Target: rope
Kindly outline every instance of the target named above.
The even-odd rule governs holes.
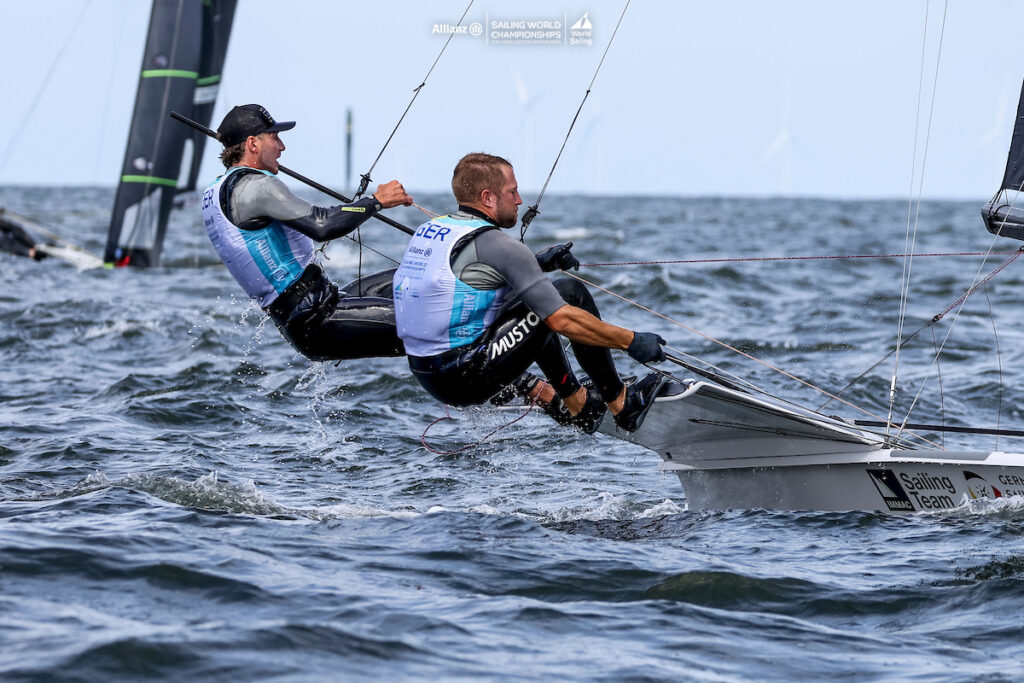
[[[944,395],[941,374],[941,366],[939,359],[934,326],[931,331],[933,346],[936,350],[936,373],[939,389],[939,398],[940,402],[939,409],[939,413],[941,421],[941,426],[945,428],[945,418]],[[945,439],[945,432],[942,432],[940,438],[942,444],[944,447]]]
[[[862,408],[803,379],[707,334],[693,328],[666,315],[653,310],[639,303],[585,279],[571,272],[561,271],[566,275],[574,278],[587,285],[611,295],[642,310],[652,314],[705,339],[764,366],[773,371],[844,404],[853,409],[879,420],[884,419],[866,409]],[[921,436],[908,432],[909,435],[941,449],[939,445]]]
[[[400,264],[398,260],[378,250],[364,244],[361,239],[361,225],[357,229],[357,237],[347,235],[343,236],[359,246],[359,258],[357,272],[357,278],[361,278],[362,258],[362,251],[364,248],[388,260],[397,265]],[[433,218],[441,215],[413,202],[413,206],[417,208],[429,217]],[[325,252],[328,242],[323,242],[317,250],[319,256],[329,261],[330,259]]]
[[[805,256],[759,257],[727,258],[670,260],[614,262],[580,263],[584,267],[598,267],[642,265],[695,264],[714,263],[790,261],[811,260],[871,259],[904,257],[909,255],[915,258],[928,257],[976,256],[1001,255],[1011,255],[1017,252],[999,252],[987,251],[985,252],[946,252],[907,254],[903,253],[885,254],[842,255]]]
[[[571,122],[567,133],[550,171],[534,204],[528,208],[522,219],[520,241],[523,242],[525,238],[525,233],[533,219],[539,214],[539,205],[544,195],[580,113],[593,87],[594,83],[612,44],[630,3],[630,0],[626,0],[624,7],[590,83]]]
[[[1024,253],[1024,245],[990,273],[982,280],[968,289],[965,293],[909,336],[904,339],[901,345],[905,346],[918,336],[923,330],[940,321],[943,317],[960,303],[964,302],[971,294],[990,280],[997,274]],[[895,353],[896,348],[883,355],[880,359],[836,393],[840,396],[853,386]],[[818,411],[822,410],[833,400],[830,399],[818,407]]]
[[[997,368],[999,380],[999,388],[997,402],[997,414],[996,429],[1000,429],[1001,415],[1001,411],[1003,396],[1003,375],[999,342],[991,301],[987,285],[984,290],[988,304],[994,339],[994,343],[996,352]],[[997,434],[996,442],[994,450],[999,450]]]
[[[905,251],[911,255],[904,259],[904,269],[901,284],[897,337],[893,372],[890,385],[889,398],[888,421],[891,422],[896,399],[899,353],[901,347],[912,271],[912,253],[916,240],[923,189],[923,183],[934,108],[945,23],[949,0],[945,4],[936,59],[927,129],[925,139],[918,190],[917,202],[912,231],[910,213],[914,203],[913,187],[921,103],[921,96],[923,87],[925,52],[927,38],[929,2],[925,2],[925,15],[918,97],[915,120],[914,150],[912,160],[911,188],[908,202],[907,235],[905,242]]]
[[[772,401],[793,407],[799,411],[819,413],[795,402],[778,396],[754,384],[748,380],[716,366],[703,359],[688,354],[675,347],[666,344],[666,348],[674,351],[680,355],[712,368],[715,372],[704,371],[670,354],[667,355],[667,359],[692,371],[714,380],[718,383],[733,389],[746,390],[769,397]],[[649,365],[647,367],[678,382],[683,383],[684,381],[671,373]],[[878,433],[871,430],[863,430],[882,438],[889,438],[891,442],[904,441],[905,446],[912,448],[913,446],[902,439],[893,439],[882,433]],[[728,376],[731,380],[742,386],[731,386],[722,375]],[[863,426],[870,421],[855,420],[854,425]],[[878,421],[876,426],[882,426],[882,422]]]
[[[429,217],[434,218],[438,217],[440,214],[415,203],[411,205],[418,209]]]
[[[978,277],[987,260],[983,260],[972,281],[972,285],[967,291],[936,318],[943,316],[959,303],[960,307],[950,324],[950,327],[937,353],[941,353],[953,330],[964,304],[969,296],[980,287],[985,285],[996,274],[1007,266],[1024,252],[1024,245],[1014,255],[1009,258],[978,283]],[[1020,195],[1021,190],[1024,186],[1024,182],[1022,182],[1009,206],[997,232],[990,241],[989,250],[991,251],[1005,224]],[[917,402],[930,376],[930,368],[913,401],[903,424],[909,420],[910,414]],[[938,356],[935,357],[933,365],[937,364]],[[1000,378],[1000,388],[1002,388],[1001,377]],[[1001,188],[1001,193],[1007,188]]]
[[[930,376],[931,370],[938,362],[938,354],[941,354],[952,333],[953,329],[966,302],[967,298],[1015,260],[1024,252],[1024,245],[1016,253],[1001,264],[982,280],[973,285],[968,291],[941,313],[939,317],[943,316],[955,307],[959,306],[934,360],[931,365],[907,412],[904,424],[907,422],[921,395]]]
[[[467,444],[455,449],[446,451],[436,449],[429,445],[426,440],[427,432],[435,425],[441,422],[454,419],[451,416],[447,405],[444,405],[445,411],[445,416],[439,418],[430,423],[424,430],[421,436],[421,444],[430,452],[440,455],[450,455],[459,453],[476,447],[482,444],[495,434],[507,428],[526,417],[533,409],[537,401],[531,400],[530,404],[525,412],[521,415],[513,420],[502,425],[493,430],[477,441]]]
[[[367,172],[362,175],[360,185],[355,195],[355,199],[360,198],[366,190],[371,178],[370,176],[409,111],[432,72],[455,35],[455,33],[450,33],[447,40],[420,84],[413,91],[413,96],[376,158]],[[460,25],[471,7],[475,0],[471,0],[455,25]]]

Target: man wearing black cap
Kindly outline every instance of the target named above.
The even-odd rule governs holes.
[[[268,313],[285,337],[299,352],[314,360],[335,360],[377,356],[403,356],[402,341],[396,335],[391,287],[393,270],[368,276],[340,289],[326,277],[314,257],[314,242],[334,239],[350,233],[380,209],[413,203],[397,179],[378,187],[376,192],[351,204],[328,207],[315,206],[295,196],[277,176],[279,155],[286,149],[278,134],[294,127],[296,122],[278,122],[259,104],[235,106],[218,127],[218,138],[225,147],[220,157],[228,170],[203,193],[203,221],[215,249],[239,284]]]

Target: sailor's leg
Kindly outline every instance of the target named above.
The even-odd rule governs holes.
[[[592,346],[572,341],[572,349],[577,360],[582,368],[589,376],[605,402],[611,402],[621,395],[624,386],[614,366],[610,350],[605,347]],[[579,307],[598,318],[601,317],[595,301],[590,293],[582,283],[572,278],[559,278],[553,283],[567,304]]]
[[[561,345],[559,337],[534,313],[520,302],[501,316],[492,328],[493,333],[487,346],[487,370],[503,380],[502,385],[511,383],[535,361],[558,395],[564,398],[575,393],[581,386],[572,369]]]
[[[390,298],[348,296],[340,299],[333,312],[321,322],[313,321],[302,330],[292,331],[293,342],[302,353],[313,360],[345,360],[370,357],[391,357],[404,355],[404,347],[396,332],[393,302]]]

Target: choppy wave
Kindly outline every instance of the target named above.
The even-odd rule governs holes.
[[[690,511],[677,477],[657,472],[658,457],[630,443],[558,429],[545,417],[484,410],[455,411],[426,435],[437,450],[454,450],[505,427],[470,450],[439,455],[421,447],[424,430],[445,411],[425,396],[400,358],[312,364],[296,354],[213,260],[197,217],[179,215],[167,242],[165,267],[148,271],[79,271],[52,260],[36,263],[0,255],[10,284],[0,296],[0,578],[0,677],[7,679],[460,679],[729,680],[823,678],[1008,678],[1018,669],[1023,499],[965,500],[957,510],[903,517],[871,512]],[[664,315],[663,319],[598,290],[594,292],[606,320],[661,333],[678,353],[691,354],[799,403],[818,406],[824,398],[671,322],[676,321],[836,391],[893,348],[898,310],[900,259],[838,262],[806,261],[604,266],[580,271],[587,279]],[[732,199],[635,198],[623,217],[620,198],[554,198],[528,237],[536,245],[571,240],[581,262],[602,263],[784,255],[887,253],[902,243],[905,203],[752,199],[739,211]],[[1020,280],[1011,269],[959,315],[949,314],[902,352],[898,413],[929,375],[936,344],[950,351],[917,404],[921,415],[955,424],[1011,425],[1020,419],[1020,329],[1015,318]],[[111,198],[110,190],[0,188],[0,205],[44,219],[99,251]],[[937,260],[916,263],[908,330],[925,324],[963,291],[979,264]],[[972,249],[988,240],[972,203],[924,203],[920,250]],[[847,389],[844,398],[873,409],[887,407],[890,364]],[[352,245],[336,244],[327,267],[338,280],[350,279],[360,259]],[[373,245],[397,256],[402,242],[380,237]],[[624,374],[644,371],[621,355]]]

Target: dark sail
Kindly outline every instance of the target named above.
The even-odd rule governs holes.
[[[203,4],[202,41],[199,70],[194,93],[192,113],[190,118],[206,126],[210,125],[221,79],[221,75],[227,51],[237,0],[209,0]],[[187,179],[182,190],[196,190],[204,148],[207,138],[206,134],[192,129],[191,144],[186,148],[185,159],[191,161]]]
[[[1001,185],[995,196],[982,208],[982,217],[989,232],[1011,238],[1024,240],[1024,198],[1019,195],[1024,186],[1024,86],[1022,86],[1021,97],[1018,105],[1007,163]]]
[[[203,0],[154,0],[130,132],[119,185],[116,196],[104,257],[106,264],[152,266],[158,264],[167,222],[180,178],[186,175],[182,166],[184,149],[193,132],[169,118],[170,110],[191,111],[200,61]]]

